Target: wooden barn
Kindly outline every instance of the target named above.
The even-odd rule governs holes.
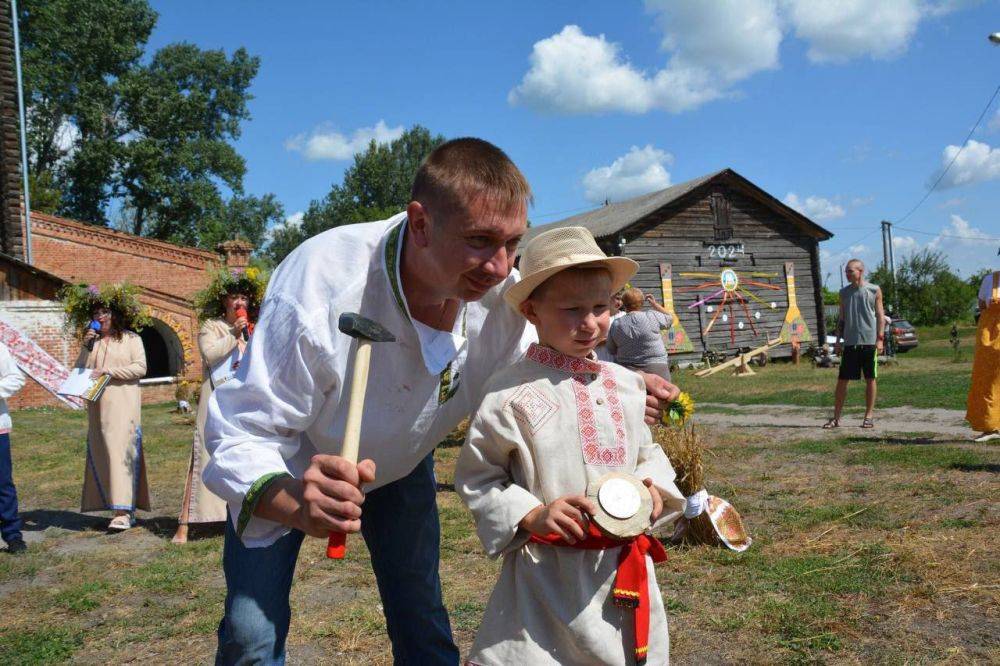
[[[707,350],[731,354],[781,339],[782,343],[771,350],[770,356],[790,356],[793,342],[806,345],[824,336],[819,243],[832,237],[831,233],[729,168],[666,189],[530,229],[525,242],[542,231],[564,226],[588,227],[606,253],[635,259],[641,268],[631,283],[662,302],[674,315],[674,326],[662,332],[673,360],[680,362],[700,359]]]

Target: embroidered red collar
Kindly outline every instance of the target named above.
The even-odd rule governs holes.
[[[526,353],[528,359],[551,368],[574,374],[596,374],[601,372],[601,365],[599,361],[583,358],[569,356],[548,347],[533,342]]]

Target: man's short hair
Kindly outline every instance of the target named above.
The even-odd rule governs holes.
[[[846,266],[848,267],[852,264],[857,264],[863,272],[865,270],[865,266],[862,260],[856,258],[852,258],[847,262]]]
[[[503,151],[487,141],[467,137],[448,141],[440,145],[426,157],[416,173],[411,192],[411,200],[419,202],[431,211],[448,215],[465,212],[472,201],[485,200],[494,208],[505,213],[525,209],[533,202],[533,195],[526,178]]]

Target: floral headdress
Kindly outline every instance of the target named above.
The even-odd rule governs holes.
[[[200,321],[223,318],[225,314],[224,297],[229,294],[245,294],[249,300],[248,308],[251,318],[255,318],[263,300],[269,276],[255,266],[244,269],[233,269],[221,268],[213,272],[212,280],[206,288],[195,295],[194,304]]]
[[[139,287],[128,282],[121,283],[108,283],[101,285],[76,284],[68,285],[60,291],[59,296],[62,301],[67,316],[66,325],[79,336],[83,335],[93,318],[93,311],[99,307],[106,307],[114,313],[123,329],[138,331],[153,323],[147,307],[140,302],[138,296],[141,291]]]

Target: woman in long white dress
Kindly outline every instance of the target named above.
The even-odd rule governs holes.
[[[82,512],[111,510],[115,514],[108,527],[112,530],[126,530],[134,525],[135,509],[150,510],[150,504],[142,444],[140,379],[146,374],[146,359],[141,339],[136,333],[125,329],[121,313],[106,306],[98,306],[93,311],[93,319],[100,324],[100,330],[88,329],[75,367],[92,369],[92,377],[109,376],[110,380],[98,400],[87,402],[88,428],[84,482],[81,505]]]
[[[207,418],[209,401],[214,389],[232,377],[246,348],[266,287],[266,277],[257,269],[249,268],[243,271],[218,271],[208,287],[196,297],[195,303],[203,323],[197,340],[203,361],[203,382],[199,396],[196,422],[177,531],[171,541],[176,544],[187,543],[190,524],[220,522],[226,520],[226,503],[206,488],[202,481],[202,472],[209,459],[205,443],[204,429]]]
[[[199,397],[195,430],[178,527],[172,541],[178,544],[186,543],[189,523],[199,523],[220,522],[226,520],[226,503],[204,486],[201,475],[209,456],[205,446],[204,431],[210,397],[215,387],[214,381],[222,382],[236,368],[232,367],[244,351],[246,344],[243,334],[249,326],[248,318],[239,314],[240,310],[246,310],[249,300],[247,294],[226,294],[224,304],[226,315],[224,319],[211,319],[203,323],[198,338],[198,346],[203,359],[204,378]]]

